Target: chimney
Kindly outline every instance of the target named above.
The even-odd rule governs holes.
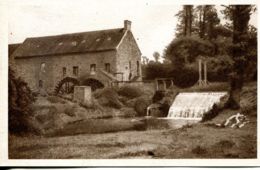
[[[127,20],[124,20],[124,29],[127,30],[131,30],[131,21]]]

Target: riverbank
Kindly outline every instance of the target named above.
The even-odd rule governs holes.
[[[9,146],[10,152],[9,157],[15,159],[66,159],[70,158],[77,159],[87,159],[134,158],[218,158],[256,158],[256,123],[251,116],[250,118],[251,122],[241,129],[225,128],[221,128],[221,129],[208,126],[206,123],[200,123],[174,130],[166,129],[161,130],[131,131],[116,132],[112,133],[92,134],[85,134],[72,136],[56,137],[37,137],[39,136],[24,137],[10,136],[9,141],[12,141]]]
[[[256,98],[256,81],[245,86],[241,100],[243,106],[241,110],[223,110],[218,116],[207,122],[188,125],[178,129],[163,129],[155,128],[140,130],[130,129],[126,131],[92,134],[80,134],[72,136],[56,136],[52,137],[36,136],[28,136],[24,137],[11,135],[9,137],[9,159],[94,159],[133,158],[160,158],[164,159],[183,158],[256,158],[257,150],[257,121]],[[217,123],[221,123],[229,117],[237,112],[241,112],[247,116],[250,122],[241,128],[233,128],[229,127],[223,128],[218,128],[212,125]],[[124,125],[130,125],[123,122]]]

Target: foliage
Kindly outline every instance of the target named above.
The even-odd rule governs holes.
[[[183,69],[175,69],[172,71],[172,75],[174,75],[173,80],[175,85],[181,88],[185,88],[190,87],[197,83],[199,76],[197,70],[185,68]]]
[[[141,96],[143,92],[142,91],[139,87],[131,86],[128,85],[127,87],[127,85],[125,86],[120,87],[118,91],[117,92],[119,95],[124,96],[131,99]]]
[[[160,54],[160,53],[156,51],[153,53],[153,56],[155,60],[156,64],[157,63],[159,62]]]
[[[66,103],[62,98],[55,96],[48,96],[47,99],[50,103],[58,103],[65,104]]]
[[[172,69],[172,65],[170,64],[151,62],[150,61],[147,65],[143,66],[143,69],[144,79],[148,80],[152,80],[156,78],[160,78],[164,77],[162,78],[172,77],[171,73],[170,75]]]
[[[192,22],[195,16],[194,13],[194,9],[192,5],[183,5],[183,7],[175,16],[179,17],[178,18],[178,23],[176,29],[176,34],[175,32],[176,37],[185,36],[190,36],[194,30],[191,28],[194,28],[193,24],[195,23],[193,22]]]
[[[233,72],[231,75],[231,87],[229,105],[230,106],[235,109],[240,107],[239,101],[240,99],[239,91],[241,91],[244,82],[245,68],[248,67],[249,63],[251,63],[248,54],[250,54],[249,50],[253,50],[250,48],[253,44],[250,45],[249,41],[250,37],[248,33],[249,31],[249,24],[250,16],[254,10],[255,6],[251,5],[229,5],[223,10],[223,14],[224,12],[226,18],[232,20],[233,38],[232,40],[233,44],[230,49],[230,57],[231,55],[234,62],[232,70]],[[256,49],[256,46],[253,45],[255,47],[252,47]]]
[[[179,37],[181,38],[174,39],[167,47],[165,51],[165,56],[170,60],[171,60],[175,68],[182,68],[190,64],[195,62],[197,57],[200,56],[208,56],[213,54],[214,48],[213,44],[208,41],[200,39],[201,38],[195,37]]]
[[[218,56],[212,57],[207,59],[208,75],[208,79],[210,82],[215,81],[229,81],[228,76],[231,72],[232,71],[233,61],[229,55],[220,55]]]
[[[146,116],[147,107],[151,104],[151,99],[147,96],[142,96],[138,98],[137,99],[135,102],[134,108],[137,113],[138,116]]]
[[[20,77],[16,79],[14,71],[9,67],[9,79],[8,83],[9,93],[8,103],[9,113],[8,112],[9,120],[9,131],[13,133],[24,133],[29,131],[30,129],[31,131],[30,126],[28,120],[30,117],[32,113],[30,106],[35,100],[35,97],[33,96],[31,91],[26,82],[21,79]]]
[[[103,89],[97,89],[93,94],[93,95],[97,100],[98,98],[98,101],[101,105],[110,107],[120,109],[123,105],[120,101],[117,93],[115,89],[111,88],[105,88]]]
[[[165,97],[165,92],[163,91],[156,91],[152,98],[152,102],[155,103],[161,100]]]

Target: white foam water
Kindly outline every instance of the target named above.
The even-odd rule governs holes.
[[[204,114],[210,110],[211,110],[214,104],[220,102],[221,97],[225,96],[228,92],[189,92],[185,93],[179,93],[176,97],[174,101],[169,110],[168,114],[167,119],[186,119],[197,120],[201,120]]]

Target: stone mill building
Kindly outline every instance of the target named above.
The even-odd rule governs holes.
[[[12,53],[11,57],[14,62],[16,73],[25,80],[33,91],[39,91],[43,90],[50,93],[61,91],[70,91],[71,85],[86,85],[90,86],[94,89],[115,84],[119,82],[134,82],[142,80],[141,65],[141,52],[131,30],[131,21],[125,20],[123,28],[86,32],[67,34],[51,36],[28,38]]]

